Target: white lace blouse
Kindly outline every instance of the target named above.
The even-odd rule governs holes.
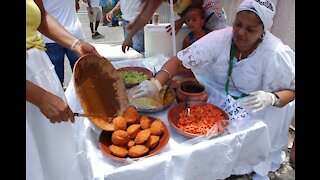
[[[259,90],[270,92],[286,89],[295,89],[295,54],[289,46],[285,45],[276,37],[269,32],[266,32],[263,40],[253,52],[246,58],[238,62],[234,61],[234,64],[231,76],[229,91],[230,95],[234,95],[238,96],[242,93],[248,93]],[[192,70],[199,82],[205,85],[209,92],[209,95],[212,88],[217,90],[222,94],[226,95],[225,87],[228,75],[230,52],[232,37],[232,27],[227,27],[227,28],[211,32],[191,45],[187,48],[178,52],[177,56],[182,62],[185,67]]]

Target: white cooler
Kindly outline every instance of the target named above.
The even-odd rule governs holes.
[[[149,57],[154,56],[158,54],[163,54],[170,57],[174,56],[177,54],[173,54],[173,49],[172,36],[167,32],[165,27],[169,25],[169,23],[161,23],[157,25],[149,24],[147,24],[144,28],[145,51],[145,57]],[[176,50],[177,52],[181,50],[182,48],[183,39],[187,36],[190,31],[185,24],[184,24],[176,36]]]

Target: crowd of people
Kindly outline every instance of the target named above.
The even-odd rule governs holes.
[[[192,1],[175,1],[175,10],[181,17],[175,21],[176,34],[185,22],[191,33],[184,39],[182,50],[168,60],[153,78],[140,83],[133,93],[135,97],[154,96],[178,73],[181,68],[190,70],[199,82],[205,86],[208,91],[208,102],[220,106],[221,99],[226,99],[230,96],[235,100],[241,102],[251,117],[263,120],[268,127],[271,150],[267,158],[253,167],[256,179],[267,179],[268,172],[277,170],[284,161],[284,149],[287,145],[288,139],[287,135],[294,112],[295,94],[295,53],[291,48],[270,32],[272,26],[276,8],[271,0],[244,0],[238,7],[235,19],[231,27],[227,27],[226,16],[219,0],[196,0]],[[84,41],[84,36],[81,25],[76,13],[79,8],[78,0],[58,0],[54,1],[44,0],[26,0],[26,143],[27,179],[84,179],[76,157],[77,149],[76,142],[72,134],[72,124],[75,120],[74,115],[67,103],[62,85],[64,81],[64,55],[68,57],[72,68],[79,57],[91,53],[101,58],[95,47]],[[124,39],[122,46],[123,53],[127,51],[130,46],[140,52],[144,52],[143,37],[143,26],[150,21],[152,15],[163,1],[148,0],[132,1],[120,0],[114,8],[104,15],[107,21],[111,20],[115,12],[122,11]],[[103,17],[99,0],[84,0],[87,4],[88,16],[90,20],[91,37],[95,39],[103,37],[98,31],[99,24]],[[171,27],[167,26],[167,32],[171,33]]]

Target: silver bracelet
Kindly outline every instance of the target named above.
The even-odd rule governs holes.
[[[161,68],[159,72],[162,71],[166,73],[168,76],[170,80],[172,77],[168,70],[164,69],[163,67],[162,70]]]
[[[70,49],[73,50],[74,50],[76,44],[79,40],[80,39],[75,39],[72,44]]]

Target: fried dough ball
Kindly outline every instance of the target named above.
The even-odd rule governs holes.
[[[117,130],[113,132],[111,138],[111,140],[113,144],[122,146],[127,144],[130,140],[130,136],[129,135],[126,131],[122,130]]]
[[[143,145],[136,145],[134,146],[133,146],[129,149],[128,154],[129,156],[134,158],[139,157],[146,155],[149,150],[149,148]]]
[[[143,144],[149,137],[151,132],[150,129],[144,129],[146,130],[141,130],[137,135],[134,140],[135,143],[138,144]]]
[[[133,140],[130,140],[127,144],[128,149],[129,149],[136,144],[135,143]]]
[[[148,139],[148,140],[143,144],[149,148],[153,148],[157,146],[158,142],[159,142],[160,136],[151,135]]]
[[[109,145],[110,152],[114,155],[120,157],[126,157],[128,153],[128,149],[127,151],[126,147],[122,146],[113,145],[113,143],[110,147]]]
[[[125,119],[123,118],[125,117],[119,116],[118,116],[114,118],[112,122],[115,130],[126,130],[127,128],[127,123]]]
[[[141,129],[144,129],[142,130],[150,128],[152,122],[151,119],[150,120],[148,116],[141,116],[140,121]]]
[[[124,117],[128,124],[130,124],[139,123],[140,117],[139,113],[138,112],[134,106],[130,106],[124,110],[122,114],[123,118]]]
[[[156,135],[160,136],[162,135],[164,131],[164,127],[162,121],[159,119],[157,119],[153,121],[150,128],[151,134],[152,135]]]
[[[126,131],[127,131],[131,139],[132,138],[136,137],[136,136],[140,131],[140,124],[133,124],[129,126]]]

